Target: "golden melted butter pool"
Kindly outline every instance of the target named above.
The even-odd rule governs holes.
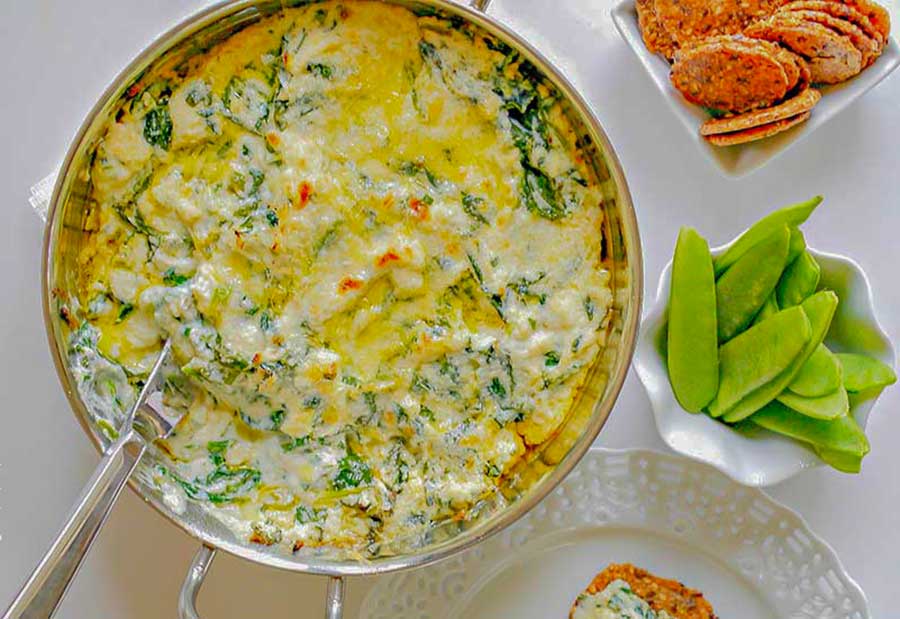
[[[80,286],[65,314],[72,328],[69,355],[83,397],[108,432],[129,406],[165,339],[172,339],[177,364],[166,381],[166,403],[188,414],[163,448],[168,464],[158,469],[156,482],[186,500],[200,501],[247,540],[286,548],[330,546],[375,556],[384,542],[417,537],[442,520],[463,518],[510,474],[511,468],[553,435],[567,415],[605,338],[611,295],[603,255],[601,190],[554,91],[533,66],[506,45],[469,24],[374,2],[346,2],[292,8],[247,28],[185,64],[144,78],[129,91],[97,146],[90,172],[92,236],[80,256]]]

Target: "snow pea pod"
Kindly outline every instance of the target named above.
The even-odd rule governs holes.
[[[858,392],[876,388],[883,388],[896,382],[897,378],[892,368],[878,360],[861,354],[845,353],[840,353],[836,355],[843,369],[843,382],[846,389],[851,392]]]
[[[762,307],[753,320],[752,324],[754,325],[770,317],[779,311],[779,308],[773,291],[766,300]]]
[[[716,258],[714,264],[717,277],[723,273],[751,248],[774,231],[783,226],[796,227],[805,222],[815,209],[824,199],[820,196],[816,196],[810,200],[782,208],[763,218],[749,228],[722,254]]]
[[[671,280],[667,342],[667,362],[670,381],[677,400],[684,409],[691,412],[698,412],[712,400],[718,388],[719,379],[715,282],[711,256],[707,242],[693,228],[682,228],[677,241],[673,262]]]
[[[774,432],[824,448],[861,456],[869,452],[869,443],[863,431],[852,417],[846,416],[832,420],[819,420],[797,413],[779,402],[773,401],[752,415],[748,421]]]
[[[848,473],[857,474],[861,471],[861,464],[863,456],[845,452],[819,447],[815,447],[816,453],[825,463],[842,472]]]
[[[798,395],[787,390],[778,395],[777,400],[797,412],[815,419],[830,420],[849,414],[849,401],[846,389],[841,386],[837,390],[823,396],[811,398]]]
[[[749,325],[777,285],[785,269],[791,232],[787,226],[781,226],[741,256],[716,282],[716,293],[719,343],[728,341]]]
[[[791,263],[786,268],[776,288],[777,300],[780,307],[785,308],[797,305],[816,291],[820,277],[820,267],[813,257],[808,252],[804,251]]]
[[[812,333],[810,322],[802,308],[797,307],[782,311],[752,327],[721,346],[719,350],[720,376],[718,392],[708,408],[711,415],[717,418],[739,403],[746,397],[775,379],[787,369],[808,344]]]
[[[838,304],[837,295],[832,291],[820,291],[807,299],[799,306],[782,311],[778,314],[801,308],[808,318],[811,329],[811,336],[804,349],[787,368],[773,380],[748,395],[742,401],[728,407],[713,409],[714,402],[710,406],[710,412],[718,416],[722,416],[726,422],[733,423],[746,418],[773,400],[788,386],[819,344],[824,340]],[[761,326],[773,318],[771,318],[757,326]],[[758,327],[753,327],[749,332]]]
[[[835,392],[842,384],[842,368],[839,360],[824,344],[820,344],[802,367],[788,387],[790,391],[801,396],[810,397],[819,397]]]
[[[791,229],[791,233],[787,263],[790,264],[802,253],[806,250],[806,245],[805,238],[802,232],[799,228],[793,227]]]

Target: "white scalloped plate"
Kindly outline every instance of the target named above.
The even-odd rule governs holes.
[[[655,304],[644,315],[633,361],[633,365],[649,397],[660,436],[674,451],[712,465],[742,484],[753,486],[769,486],[785,480],[806,469],[823,466],[821,459],[808,447],[799,442],[762,429],[750,436],[741,434],[707,415],[688,413],[681,408],[672,391],[665,363],[657,343],[666,324],[671,266],[671,260],[661,275]],[[849,257],[809,249],[823,270],[819,287],[834,290],[840,299],[826,342],[833,351],[862,353],[873,356],[894,368],[896,362],[892,344],[876,316],[871,287],[862,268]],[[880,392],[873,395],[851,395],[851,413],[864,429],[869,415],[879,396]],[[713,255],[720,255],[730,244],[712,249]]]
[[[709,466],[682,457],[643,450],[615,450],[593,449],[555,491],[515,525],[463,554],[430,567],[378,578],[363,603],[360,619],[566,619],[572,601],[596,573],[612,562],[630,562],[703,591],[719,616],[746,619],[868,619],[870,615],[863,591],[845,572],[833,550],[810,530],[800,516],[769,498],[762,491],[741,486]]]

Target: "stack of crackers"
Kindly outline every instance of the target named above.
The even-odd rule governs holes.
[[[674,86],[690,101],[706,108],[713,117],[701,126],[701,133],[710,143],[721,146],[739,144],[768,137],[805,121],[822,95],[812,85],[839,83],[851,78],[876,61],[889,41],[890,17],[886,9],[872,0],[636,0],[639,22],[645,44],[650,51],[661,54],[672,63],[670,78]]]

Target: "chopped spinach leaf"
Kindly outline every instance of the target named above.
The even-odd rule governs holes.
[[[207,450],[211,460],[217,467],[225,464],[225,457],[224,455],[232,441],[229,440],[221,440],[217,441],[211,441],[207,443]]]
[[[375,393],[371,392],[363,392],[363,398],[369,413],[373,415],[377,413],[377,406],[376,397]]]
[[[565,206],[560,204],[560,198],[552,180],[543,171],[528,164],[524,164],[524,175],[520,186],[525,205],[528,210],[541,217],[550,220],[558,220],[569,214],[569,210]]]
[[[159,105],[149,111],[144,118],[143,133],[144,138],[149,144],[160,147],[164,150],[168,150],[171,143],[173,124],[167,105]]]
[[[432,391],[432,386],[428,380],[424,377],[417,373],[413,377],[410,388],[413,392],[420,393],[428,391]]]
[[[589,321],[593,321],[595,315],[596,309],[595,304],[593,300],[590,296],[586,296],[583,302],[583,306],[587,317]]]
[[[273,319],[270,313],[267,310],[260,313],[259,323],[262,330],[267,332],[271,330],[273,325]]]
[[[420,407],[420,415],[430,421],[435,421],[435,414],[430,408],[423,404]]]
[[[467,257],[473,272],[479,284],[483,284],[483,274],[480,268],[475,260],[471,255],[472,254],[466,253]]]
[[[489,462],[485,465],[484,474],[487,476],[493,478],[497,478],[501,476],[502,472],[500,468],[496,464]]]
[[[318,510],[312,507],[301,505],[296,508],[295,516],[296,521],[300,524],[304,524],[318,522],[322,520],[325,514],[323,510]]]
[[[505,399],[507,395],[507,391],[503,384],[497,377],[493,377],[488,387],[489,390],[493,395],[499,399]]]
[[[332,485],[335,490],[341,490],[358,487],[363,484],[369,484],[372,480],[372,472],[368,465],[357,455],[350,451],[339,463],[338,473],[332,481]]]
[[[333,75],[333,68],[328,65],[320,63],[309,63],[306,67],[307,72],[312,73],[312,74],[325,79],[331,79]]]
[[[426,61],[433,63],[436,67],[441,68],[442,66],[442,59],[433,44],[423,39],[419,42],[418,47],[421,57]]]
[[[221,504],[234,502],[259,485],[261,478],[260,472],[256,469],[245,466],[228,466],[222,457],[215,469],[205,476],[200,476],[189,482],[170,472],[170,475],[184,490],[188,497],[195,500],[205,500],[215,504]],[[221,457],[219,453],[216,460]]]
[[[481,212],[480,208],[484,203],[484,199],[467,193],[462,193],[462,205],[465,213],[480,223],[487,224],[488,222],[487,218]]]
[[[438,177],[424,164],[420,162],[407,161],[400,164],[399,171],[408,176],[416,176],[420,174],[424,175],[428,183],[433,187],[437,187],[439,183]]]
[[[116,322],[119,323],[121,322],[134,311],[135,307],[132,303],[123,303],[120,308],[118,313]]]
[[[173,287],[182,285],[191,279],[189,276],[179,274],[174,271],[174,268],[168,268],[163,275],[163,281],[165,285]]]
[[[309,442],[309,436],[303,436],[301,437],[291,437],[287,440],[281,442],[281,447],[284,452],[288,453],[296,449],[305,445]]]
[[[522,421],[525,417],[525,413],[514,408],[503,408],[493,417],[494,421],[502,428],[508,423],[512,422],[516,423]]]
[[[283,409],[279,409],[272,412],[269,418],[273,429],[279,429],[283,423],[287,412]]]

